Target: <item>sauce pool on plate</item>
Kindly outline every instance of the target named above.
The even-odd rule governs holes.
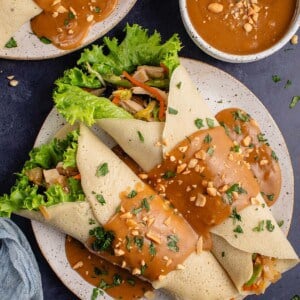
[[[242,55],[258,53],[271,47],[282,38],[287,31],[293,17],[296,6],[296,0],[276,0],[213,0],[187,0],[187,9],[191,22],[198,33],[205,41],[213,47],[221,51],[232,54]]]
[[[40,38],[44,38],[44,40],[51,42],[58,48],[66,50],[73,49],[79,47],[84,39],[87,35],[91,26],[94,24],[103,20],[111,14],[117,4],[118,0],[94,0],[90,1],[84,0],[73,1],[69,0],[34,0],[43,10],[43,12],[31,20],[31,26],[34,33]]]

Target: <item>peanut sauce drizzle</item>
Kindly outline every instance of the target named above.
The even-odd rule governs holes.
[[[149,182],[159,193],[163,195],[181,212],[183,216],[198,234],[202,236],[204,240],[204,249],[208,250],[212,248],[209,240],[209,232],[210,228],[220,223],[229,217],[234,206],[239,211],[251,204],[251,199],[255,198],[259,192],[259,188],[257,183],[247,165],[240,154],[233,151],[234,144],[226,134],[224,128],[220,126],[205,130],[201,130],[193,134],[177,145],[167,156],[163,163],[149,172]]]
[[[105,252],[98,252],[102,257],[118,265],[125,267],[131,271],[133,275],[141,275],[151,281],[160,280],[171,271],[175,270],[191,253],[195,251],[198,237],[183,217],[172,207],[168,201],[165,201],[152,190],[149,186],[142,184],[137,184],[134,190],[120,193],[121,203],[119,210],[104,226],[105,230],[114,232],[115,238],[112,247],[115,255]]]
[[[66,255],[69,262],[72,267],[84,280],[95,286],[99,286],[100,282],[104,281],[108,284],[112,284],[114,275],[118,274],[121,279],[121,284],[116,286],[110,287],[104,291],[114,298],[122,297],[123,300],[140,299],[146,291],[151,291],[152,289],[150,284],[140,279],[129,274],[127,270],[120,268],[88,251],[86,247],[78,241],[70,237],[66,237],[65,247]]]
[[[236,108],[224,109],[216,115],[216,119],[226,127],[226,130],[230,138],[236,143],[244,157],[244,160],[249,164],[254,175],[260,187],[263,197],[267,204],[269,206],[273,205],[279,196],[281,187],[281,173],[277,157],[275,153],[268,144],[267,140],[262,133],[256,121],[245,112]],[[241,118],[238,117],[240,114]]]
[[[116,7],[118,0],[79,0],[75,1],[69,0],[34,0],[43,10],[43,12],[31,20],[31,26],[34,33],[39,37],[44,37],[48,39],[57,47],[64,50],[73,49],[80,46],[83,40],[87,35],[91,26],[103,20],[109,16]]]

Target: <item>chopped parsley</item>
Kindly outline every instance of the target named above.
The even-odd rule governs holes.
[[[96,13],[100,13],[101,11],[101,10],[97,5],[94,10]]]
[[[227,136],[229,136],[229,134],[230,132],[228,127],[224,122],[220,122],[220,124],[224,129]]]
[[[207,134],[204,139],[204,142],[208,144],[211,143],[212,139],[212,137],[208,134]]]
[[[96,223],[94,219],[90,218],[89,221],[89,225],[94,225]]]
[[[235,229],[234,228],[233,232],[238,233],[243,233],[243,230],[241,226],[239,225],[237,225]]]
[[[142,208],[140,207],[136,207],[138,208],[134,208],[131,210],[132,214],[136,215],[142,211]]]
[[[199,129],[203,127],[204,127],[203,120],[199,118],[197,118],[194,122],[196,127]]]
[[[237,192],[239,194],[247,194],[247,191],[241,187],[240,187],[238,183],[234,184],[229,188],[227,189],[225,193],[228,200],[230,204],[232,203],[233,199],[233,192]]]
[[[157,252],[155,246],[153,242],[151,241],[150,245],[149,246],[149,253],[151,256],[155,256]]]
[[[293,300],[300,300],[300,296],[299,295],[295,295],[290,299]]]
[[[140,141],[143,143],[144,141],[144,137],[140,131],[137,131],[138,136]]]
[[[272,150],[271,155],[272,158],[276,161],[278,161],[279,160],[275,152]]]
[[[95,197],[97,200],[101,205],[105,205],[106,203],[105,199],[104,199],[103,195],[99,194],[97,194],[94,192],[91,193],[95,194]]]
[[[284,220],[279,220],[277,223],[279,227],[282,227],[284,223]]]
[[[252,229],[254,232],[259,232],[264,231],[264,224],[265,224],[264,220],[263,220],[259,222],[257,226]]]
[[[179,252],[179,248],[177,244],[179,240],[177,236],[175,235],[168,235],[167,238],[167,245],[170,250],[174,252]]]
[[[239,145],[235,145],[229,149],[232,151],[238,153],[240,152],[240,146]]]
[[[234,127],[234,131],[238,134],[239,134],[243,133],[241,131],[241,127],[238,125]]]
[[[235,224],[237,220],[238,221],[241,222],[242,221],[241,216],[241,215],[237,213],[236,207],[234,207],[232,211],[232,215],[231,213],[230,218],[234,219],[233,220],[233,224]]]
[[[121,209],[121,205],[118,205],[115,210],[115,213],[119,213]]]
[[[211,128],[215,127],[214,126],[214,120],[209,118],[206,118],[206,122],[208,127]]]
[[[286,89],[292,85],[292,81],[291,80],[287,80],[287,81],[284,87]]]
[[[143,198],[141,202],[141,208],[144,208],[148,213],[150,210],[150,205],[147,199],[148,198]]]
[[[266,220],[266,229],[270,232],[272,232],[273,231],[275,227],[272,223],[271,220]]]
[[[136,283],[134,279],[132,278],[127,278],[126,282],[130,285],[133,286],[135,286],[135,282]]]
[[[143,266],[142,264],[140,271],[141,269],[141,275],[144,275],[145,272],[148,267],[147,263],[146,265],[145,263]]]
[[[97,267],[94,267],[94,273],[96,276],[103,275],[107,275],[108,273],[108,271],[107,270],[103,270]]]
[[[211,156],[212,156],[215,150],[214,151],[214,147],[210,146],[207,150],[207,154]]]
[[[134,190],[133,190],[126,196],[129,198],[134,198],[137,194],[138,193]]]
[[[133,240],[135,245],[137,246],[139,250],[142,250],[144,243],[144,239],[141,235],[141,237],[135,236]]]
[[[294,96],[291,101],[289,107],[291,109],[293,109],[300,100],[300,96]]]
[[[269,201],[273,201],[274,199],[274,194],[270,194],[266,195],[266,196]]]
[[[104,176],[108,174],[109,173],[108,164],[106,163],[104,163],[102,164],[97,167],[96,174],[97,177]]]
[[[246,113],[244,113],[240,110],[236,110],[238,111],[235,111],[232,113],[235,120],[239,120],[243,122],[248,122],[250,119],[250,115]]]
[[[46,44],[50,44],[53,42],[51,40],[43,36],[39,38],[42,43]]]
[[[103,291],[96,287],[95,287],[92,292],[91,299],[92,300],[96,300],[99,295],[103,295],[104,294]]]
[[[113,240],[114,242],[115,237],[114,233],[111,231],[106,231],[103,227],[99,226],[92,229],[89,231],[89,235],[96,239],[92,242],[91,246],[94,251],[109,251],[111,248]]]
[[[132,241],[130,237],[126,235],[125,240],[126,238],[126,248],[128,251],[129,253],[131,249],[131,243]]]
[[[277,83],[281,81],[281,78],[277,75],[272,75],[272,79],[274,83]]]
[[[6,48],[14,48],[18,46],[16,41],[12,36],[10,39],[5,45]]]
[[[122,277],[118,274],[114,274],[113,279],[113,286],[117,286],[121,285],[122,281]]]
[[[75,18],[75,14],[74,16],[73,12],[70,11],[68,14],[68,17],[70,20]]]
[[[169,179],[175,177],[176,173],[173,171],[169,170],[167,171],[166,171],[162,177],[162,178],[167,179]]]
[[[178,114],[178,110],[175,109],[171,107],[168,107],[168,113],[173,115],[177,115]]]
[[[179,90],[181,87],[182,82],[178,82],[176,85],[176,86]]]
[[[261,133],[260,132],[257,136],[258,141],[263,143],[267,143],[269,141],[265,138],[265,134]]]

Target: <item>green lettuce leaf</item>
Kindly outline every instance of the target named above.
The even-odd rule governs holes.
[[[101,87],[101,84],[99,80],[96,76],[95,74],[87,74],[85,73],[80,69],[76,67],[72,69],[70,69],[65,71],[63,77],[58,80],[63,83],[81,87],[91,88],[95,89]]]
[[[33,184],[26,175],[26,171],[38,167],[45,169],[55,168],[58,162],[63,161],[65,165],[75,167],[76,165],[76,154],[78,142],[79,131],[74,131],[69,133],[65,139],[61,140],[55,139],[45,145],[33,149],[29,155],[30,159],[26,161],[21,172],[17,174],[17,179],[15,184],[11,189],[10,194],[5,194],[0,197],[0,217],[10,217],[11,213],[20,209],[37,210],[42,205],[47,207],[53,205],[63,202],[83,201],[85,197],[79,181],[73,178],[68,178],[68,186],[69,192],[65,192],[60,185],[53,185],[43,192],[44,188]]]
[[[53,98],[57,109],[67,121],[68,123],[73,124],[77,121],[82,122],[90,126],[94,123],[96,119],[107,118],[112,118],[127,119],[134,118],[128,112],[112,103],[109,99],[102,97],[98,97],[85,91],[78,87],[67,84],[64,84],[60,82],[57,82],[57,87],[53,94]]]
[[[103,40],[105,44],[101,46],[93,45],[91,49],[85,49],[78,62],[79,65],[89,63],[93,69],[103,76],[108,76],[112,74],[117,75],[121,75],[123,71],[132,72],[140,65],[146,65],[158,66],[162,63],[168,68],[171,76],[173,71],[179,64],[179,60],[178,53],[181,48],[181,44],[178,35],[174,34],[169,40],[162,44],[160,34],[156,31],[151,35],[148,34],[148,30],[136,24],[131,25],[133,26],[127,25],[125,29],[126,34],[124,39],[120,44],[116,38],[111,39],[106,36]],[[106,48],[108,49],[108,54],[105,54]]]

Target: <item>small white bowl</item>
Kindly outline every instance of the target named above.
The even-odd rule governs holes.
[[[226,62],[237,63],[244,63],[256,61],[260,60],[267,57],[271,55],[280,49],[289,42],[292,37],[297,31],[300,25],[300,0],[297,1],[296,8],[293,18],[289,27],[285,35],[275,44],[271,47],[263,51],[253,54],[244,55],[240,55],[230,54],[219,50],[213,47],[202,38],[196,30],[193,25],[190,19],[187,9],[187,0],[179,0],[180,10],[182,19],[187,32],[197,46],[203,51],[207,54],[215,58]]]

